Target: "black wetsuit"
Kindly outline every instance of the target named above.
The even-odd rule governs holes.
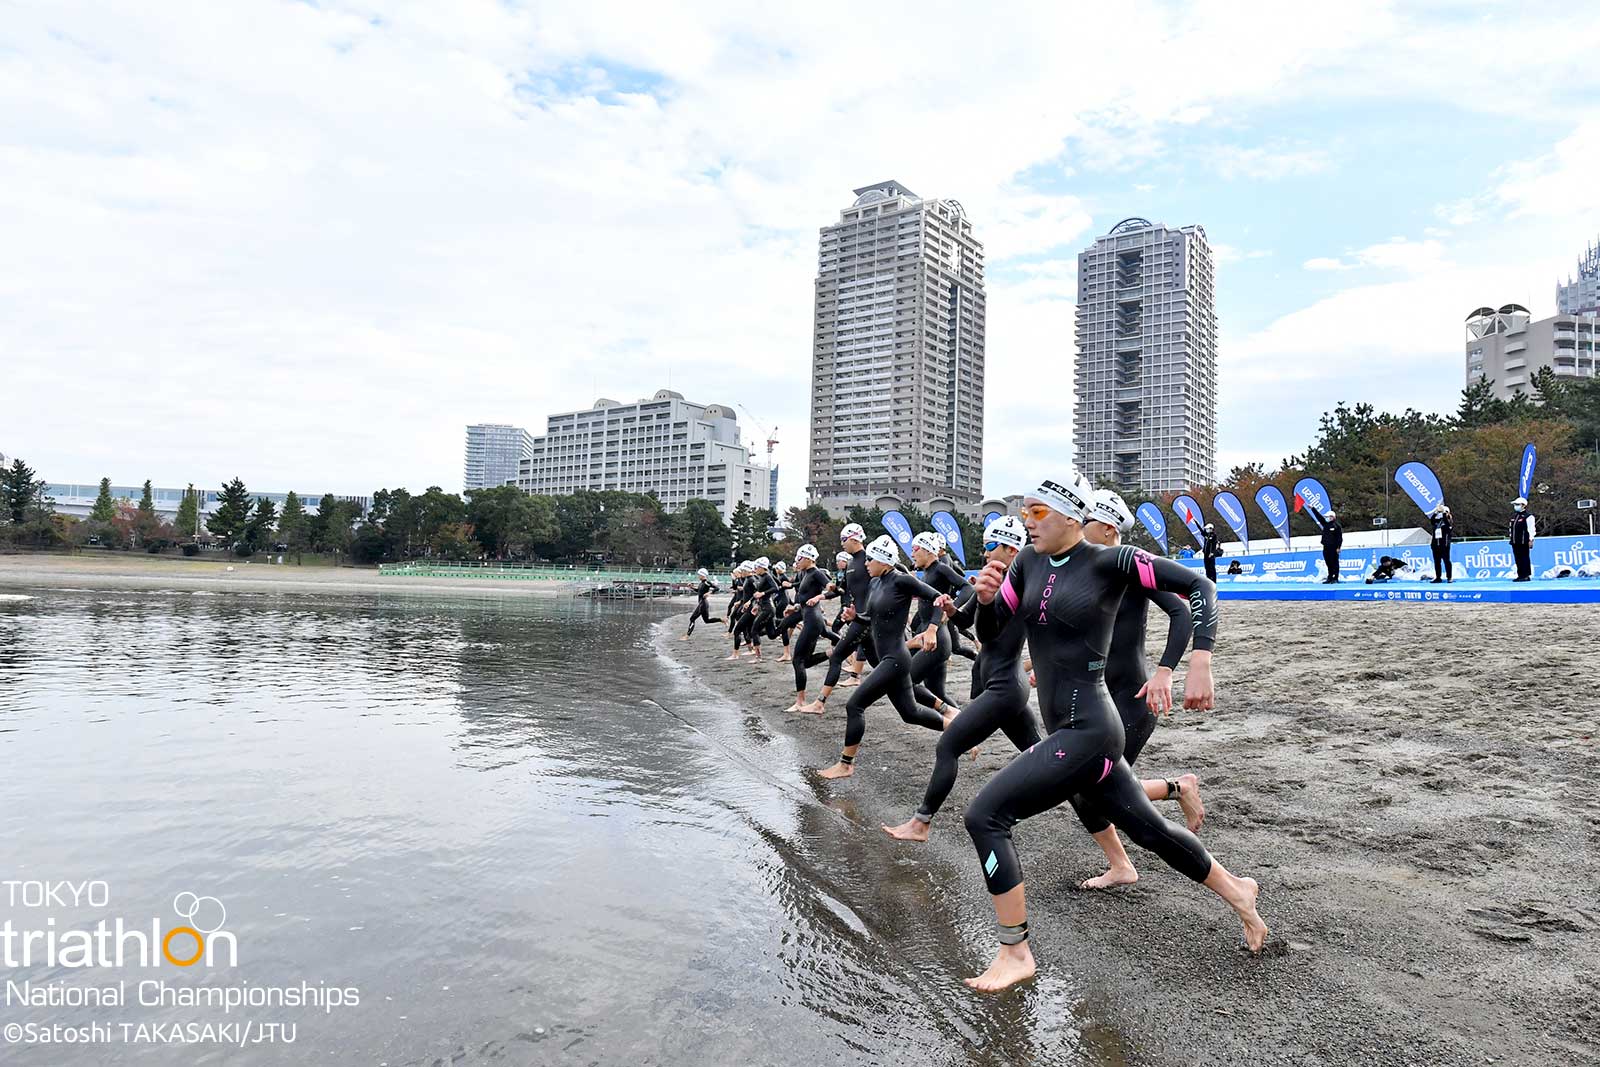
[[[1453,539],[1453,524],[1448,514],[1431,518],[1433,564],[1435,569],[1435,581],[1446,580],[1453,581],[1453,569],[1450,552]]]
[[[949,703],[945,690],[945,681],[952,648],[952,637],[943,615],[934,608],[931,601],[925,601],[919,608],[912,629],[914,635],[920,635],[931,625],[936,626],[936,643],[933,649],[919,650],[912,656],[912,684],[919,686],[942,702]],[[923,582],[941,594],[954,597],[968,587],[964,575],[941,560],[937,560],[923,573]],[[924,700],[919,695],[919,701],[933,707],[932,701]]]
[[[773,572],[769,570],[764,574],[758,573],[753,580],[746,633],[751,646],[758,650],[762,636],[770,636],[767,632],[772,616],[772,606],[776,597],[780,594],[780,584]]]
[[[687,633],[692,635],[697,621],[704,620],[707,624],[721,622],[722,618],[715,618],[709,615],[708,596],[716,589],[716,585],[707,579],[701,579],[696,589],[697,603],[695,610],[690,615]]]
[[[1013,565],[993,602],[979,610],[997,628],[1025,626],[1047,737],[1018,756],[990,780],[967,809],[965,819],[991,894],[1003,894],[1022,882],[1022,872],[1010,832],[1015,823],[1080,795],[1140,846],[1153,851],[1175,869],[1198,882],[1209,876],[1212,859],[1193,834],[1158,814],[1123,758],[1124,730],[1103,678],[1115,619],[1124,591],[1136,586],[1178,593],[1186,598],[1193,622],[1195,648],[1211,648],[1218,622],[1214,584],[1191,569],[1131,547],[1105,548],[1081,541],[1062,556],[1047,559],[1026,546]]]
[[[843,635],[835,644],[829,659],[829,665],[824,682],[825,687],[837,686],[845,662],[859,647],[869,664],[877,666],[882,650],[876,647],[868,607],[869,593],[873,580],[866,568],[867,557],[864,549],[854,554],[846,572],[845,589],[856,612],[856,617],[847,625]],[[904,633],[895,642],[904,650]]]
[[[752,575],[746,579],[746,584],[740,606],[738,618],[734,628],[734,643],[736,650],[742,642],[747,642],[754,648],[759,648],[759,637],[754,628],[760,602],[754,597],[764,583],[764,576]]]
[[[827,626],[819,606],[810,605],[808,601],[824,593],[828,585],[827,574],[819,568],[813,567],[801,572],[795,592],[798,609],[788,617],[801,620],[800,629],[792,650],[793,667],[796,692],[804,691],[807,687],[807,670],[827,660],[827,654],[815,652],[818,641]]]
[[[911,654],[906,646],[905,631],[913,599],[921,597],[932,602],[941,594],[911,574],[891,571],[872,580],[869,595],[857,600],[858,607],[864,600],[870,612],[873,642],[879,658],[874,668],[853,692],[847,703],[846,747],[859,744],[865,732],[865,709],[881,697],[887,696],[904,721],[938,731],[943,729],[943,719],[937,712],[916,702],[911,679]]]
[[[737,623],[737,610],[743,601],[747,579],[741,577],[733,580],[730,587],[730,599],[726,611],[727,630],[731,635]]]
[[[1022,666],[1022,650],[1027,631],[1021,626],[1009,627],[997,633],[989,633],[985,618],[979,618],[979,604],[973,595],[950,621],[952,627],[977,620],[982,648],[973,666],[971,698],[946,728],[936,747],[935,763],[923,801],[915,816],[921,822],[930,822],[947,798],[957,778],[960,756],[1001,730],[1020,752],[1039,742],[1040,732],[1028,705],[1029,687]]]
[[[832,581],[835,589],[828,595],[829,600],[837,598],[840,602],[838,610],[828,628],[837,640],[844,623],[843,616],[845,609],[851,606],[851,600],[847,588],[846,570],[841,568],[835,570]]]
[[[790,640],[788,628],[783,625],[785,620],[785,610],[789,604],[789,592],[792,587],[787,577],[772,573],[774,591],[770,593],[764,602],[763,616],[765,624],[764,636],[768,638],[781,638],[783,645],[787,647]]]
[[[1189,645],[1193,630],[1193,622],[1189,606],[1182,598],[1172,593],[1147,589],[1140,585],[1125,590],[1114,621],[1110,649],[1106,663],[1105,682],[1124,729],[1123,759],[1131,767],[1156,727],[1157,717],[1138,694],[1148,681],[1151,674],[1145,649],[1148,605],[1153,602],[1169,616],[1167,643],[1158,666],[1176,669]],[[1074,796],[1072,802],[1076,813],[1090,835],[1103,831],[1109,824],[1099,806]]]

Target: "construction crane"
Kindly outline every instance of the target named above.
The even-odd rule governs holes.
[[[771,470],[774,447],[780,442],[776,436],[779,427],[774,426],[772,430],[768,435],[765,443],[768,469]],[[744,405],[740,403],[738,407],[759,425],[764,422]]]

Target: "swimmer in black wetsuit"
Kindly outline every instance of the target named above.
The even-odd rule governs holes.
[[[1172,673],[1188,648],[1193,628],[1188,604],[1176,594],[1147,589],[1141,584],[1125,591],[1114,624],[1105,673],[1106,684],[1125,731],[1123,759],[1132,766],[1153,732],[1159,715],[1172,711]],[[1136,882],[1139,877],[1116,832],[1102,814],[1074,797],[1072,803],[1081,821],[1105,853],[1109,869],[1103,874],[1080,883],[1080,889],[1099,889]],[[1085,539],[1097,545],[1118,549],[1122,536],[1133,528],[1133,516],[1120,496],[1110,490],[1097,490],[1083,530]],[[1177,800],[1191,832],[1199,832],[1205,812],[1196,775],[1185,774],[1169,780],[1151,779],[1140,783],[1150,801]],[[1169,616],[1168,640],[1156,670],[1151,673],[1145,653],[1147,607],[1152,602]]]
[[[866,550],[868,571],[872,578],[867,607],[872,620],[873,638],[881,658],[873,670],[847,701],[847,725],[843,750],[837,764],[818,772],[823,778],[834,779],[852,776],[855,758],[865,731],[865,709],[881,696],[887,696],[905,722],[942,732],[947,720],[915,701],[910,678],[910,655],[905,642],[905,631],[913,599],[926,598],[942,613],[953,602],[912,575],[894,569],[900,553],[892,538],[884,534]]]
[[[1034,975],[1035,963],[1029,947],[1024,882],[1011,831],[1015,824],[1080,794],[1136,842],[1224,899],[1242,920],[1249,949],[1259,952],[1268,931],[1254,908],[1259,887],[1252,879],[1235,877],[1211,857],[1191,832],[1160,817],[1122,757],[1124,732],[1103,678],[1114,620],[1124,591],[1136,585],[1181,594],[1190,605],[1196,648],[1187,677],[1185,706],[1202,711],[1214,702],[1209,657],[1218,622],[1214,585],[1189,568],[1129,547],[1106,549],[1083,541],[1082,525],[1091,505],[1093,488],[1074,470],[1063,484],[1046,479],[1024,500],[1023,515],[1032,540],[1006,572],[998,563],[988,563],[976,582],[981,616],[1002,633],[1010,626],[1025,626],[1047,736],[995,775],[967,808],[965,818],[999,921],[1001,948],[988,970],[966,984],[984,992],[1005,988]]]
[[[789,608],[789,619],[798,619],[800,628],[794,643],[792,660],[796,691],[795,701],[784,711],[801,711],[807,702],[807,670],[827,661],[827,654],[815,652],[817,642],[827,626],[819,606],[826,596],[830,583],[826,573],[815,564],[819,553],[814,545],[806,544],[797,549],[795,565],[798,578],[795,588],[795,604]]]
[[[781,560],[772,565],[772,576],[776,589],[769,599],[764,610],[765,626],[763,636],[769,639],[780,638],[784,649],[777,662],[782,663],[790,662],[789,647],[790,640],[789,631],[782,624],[790,605],[789,594],[793,587],[787,574],[787,565]]]
[[[801,708],[804,713],[823,714],[827,701],[838,684],[846,660],[860,649],[869,663],[876,667],[880,651],[876,648],[868,608],[868,595],[872,580],[868,568],[864,542],[865,534],[860,524],[850,523],[840,532],[843,549],[850,555],[843,593],[849,597],[850,605],[844,609],[843,618],[847,625],[844,633],[835,644],[828,661],[828,667],[823,686],[817,698]],[[896,644],[903,648],[904,638],[903,633],[896,638]]]
[[[984,638],[982,650],[974,666],[972,699],[949,721],[938,744],[934,768],[921,806],[911,819],[895,827],[883,826],[884,831],[896,839],[921,842],[928,839],[931,820],[937,814],[956,781],[960,753],[967,751],[977,752],[975,747],[997,731],[1003,731],[1020,752],[1040,741],[1039,729],[1028,706],[1029,688],[1023,676],[1021,656],[1025,633],[1022,627],[1013,627],[998,636]],[[985,558],[1008,567],[1027,540],[1027,531],[1019,519],[1006,515],[992,522],[985,530]],[[978,605],[975,595],[950,619],[952,625],[963,615],[976,618]]]
[[[744,561],[735,568],[734,597],[729,609],[729,626],[732,637],[732,651],[726,659],[735,660],[739,658],[741,645],[745,639],[750,621],[750,612],[754,579],[754,562]]]
[[[769,558],[762,555],[753,562],[754,573],[750,587],[750,598],[745,619],[740,625],[750,646],[748,654],[753,661],[761,661],[760,641],[765,634],[771,615],[771,606],[778,591],[778,582],[773,572]]]
[[[913,686],[921,689],[918,700],[943,714],[952,714],[960,710],[949,703],[945,690],[945,680],[952,647],[951,629],[944,617],[927,602],[923,601],[912,624],[913,635],[909,646],[914,652],[911,669]],[[924,532],[913,539],[912,562],[922,572],[922,581],[940,593],[954,598],[969,588],[964,574],[951,566],[942,558],[947,543],[937,532]]]
[[[722,622],[722,618],[714,618],[709,615],[708,596],[718,588],[717,584],[709,578],[709,572],[704,568],[700,568],[697,573],[699,581],[696,588],[697,604],[689,619],[688,628],[681,640],[689,640],[693,633],[697,621],[702,620],[709,624]]]

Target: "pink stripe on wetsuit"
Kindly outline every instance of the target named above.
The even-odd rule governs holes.
[[[1001,584],[1000,593],[1009,610],[1015,613],[1018,607],[1019,596],[1012,584],[1011,578],[1009,574]]]

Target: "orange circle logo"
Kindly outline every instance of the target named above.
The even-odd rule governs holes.
[[[204,942],[203,935],[193,927],[187,926],[177,926],[170,930],[164,937],[162,941],[162,949],[164,957],[175,966],[184,967],[190,966],[199,960],[204,950]],[[193,955],[186,959],[178,959],[171,951],[170,944],[173,938],[180,933],[187,933],[196,940],[196,947]]]

